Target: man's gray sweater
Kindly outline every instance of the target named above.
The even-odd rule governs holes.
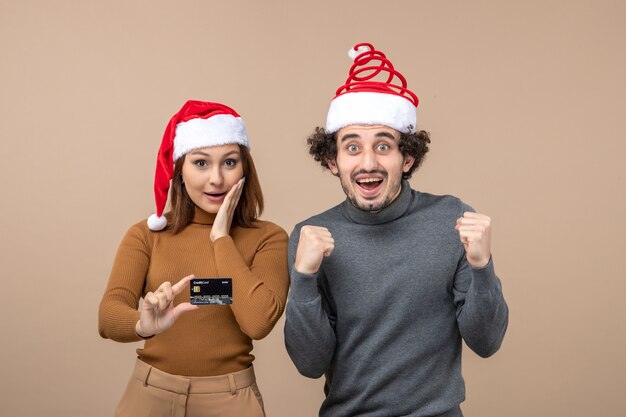
[[[376,213],[358,210],[348,201],[298,224],[290,237],[289,258],[291,269],[291,289],[286,310],[285,341],[288,353],[300,372],[311,379],[326,375],[326,398],[320,409],[320,416],[358,416],[379,417],[402,416],[462,416],[459,406],[465,396],[461,367],[462,338],[477,355],[487,357],[499,350],[508,322],[508,310],[492,262],[480,269],[474,269],[468,264],[463,246],[455,229],[456,219],[472,209],[455,197],[431,195],[414,191],[405,180],[400,195],[390,206]],[[302,225],[327,226],[336,242],[334,252],[324,260],[318,273],[311,275],[300,274],[292,268]]]

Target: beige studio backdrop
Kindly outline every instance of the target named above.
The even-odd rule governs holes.
[[[419,97],[419,127],[431,131],[433,142],[426,162],[410,182],[420,191],[454,194],[493,218],[493,255],[510,309],[510,327],[501,350],[486,361],[467,350],[463,358],[468,400],[462,405],[467,417],[557,417],[622,416],[626,407],[626,326],[624,321],[626,228],[624,102],[626,95],[626,5],[620,1],[251,1],[65,1],[1,0],[0,5],[0,107],[2,163],[1,246],[2,300],[0,304],[0,416],[111,416],[127,382],[138,344],[121,344],[98,338],[97,310],[118,243],[129,226],[153,212],[152,180],[156,153],[166,121],[189,98],[226,102],[240,112],[246,121],[267,204],[264,217],[291,231],[295,223],[343,200],[338,181],[306,155],[305,137],[324,120],[330,99],[348,72],[347,48],[364,40],[385,51]],[[315,416],[322,399],[322,381],[300,377],[284,351],[282,318],[268,338],[255,344],[255,363],[268,414],[273,417]]]

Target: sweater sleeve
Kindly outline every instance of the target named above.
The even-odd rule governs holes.
[[[289,245],[289,263],[291,274],[291,288],[286,309],[285,336],[285,343],[287,352],[298,370],[302,375],[312,378],[320,378],[330,366],[335,349],[336,339],[334,328],[335,321],[328,307],[328,303],[324,303],[323,295],[318,286],[318,280],[321,279],[322,271],[312,275],[302,274],[294,269],[295,256],[298,243],[300,227],[298,227],[292,232]]]
[[[138,305],[141,298],[150,261],[150,247],[149,238],[137,224],[129,229],[121,242],[117,252],[107,286],[99,307],[99,334],[104,338],[108,338],[120,342],[133,342],[142,340],[135,334],[135,326],[139,318]]]
[[[503,296],[500,279],[495,274],[492,258],[484,268],[472,268],[467,261],[464,252],[455,276],[453,292],[457,313],[457,320],[462,337],[470,348],[481,357],[488,357],[494,354],[500,347],[508,325],[508,308]]]
[[[231,308],[242,331],[251,338],[257,340],[261,339],[268,335],[284,311],[289,284],[286,255],[288,238],[284,230],[273,224],[267,223],[261,242],[250,266],[248,266],[236,246],[231,236],[227,235],[213,242],[218,272],[221,276],[233,278],[233,302]]]

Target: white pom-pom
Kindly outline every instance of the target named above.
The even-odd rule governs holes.
[[[348,55],[353,62],[359,54],[369,51],[371,49],[367,46],[363,45],[361,46],[355,50],[354,48],[350,48],[348,52]]]
[[[156,214],[152,214],[148,219],[147,222],[149,229],[154,231],[158,231],[162,230],[166,227],[167,223],[167,220],[165,216],[157,216]]]

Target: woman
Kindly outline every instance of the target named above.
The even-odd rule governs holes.
[[[126,391],[116,410],[116,416],[264,416],[263,403],[255,381],[252,365],[252,339],[261,339],[269,333],[283,312],[288,288],[288,275],[286,255],[288,238],[284,230],[272,223],[256,220],[263,208],[263,198],[253,162],[243,121],[233,109],[218,103],[188,101],[168,123],[159,152],[155,180],[156,215],[131,227],[121,242],[99,310],[99,331],[101,336],[120,342],[133,342],[145,339],[144,349],[137,349],[138,357],[134,371]],[[195,278],[222,278],[221,283],[232,279],[232,304],[190,305],[189,281]],[[171,212],[163,215],[171,182]],[[229,292],[227,285],[220,291]]]

